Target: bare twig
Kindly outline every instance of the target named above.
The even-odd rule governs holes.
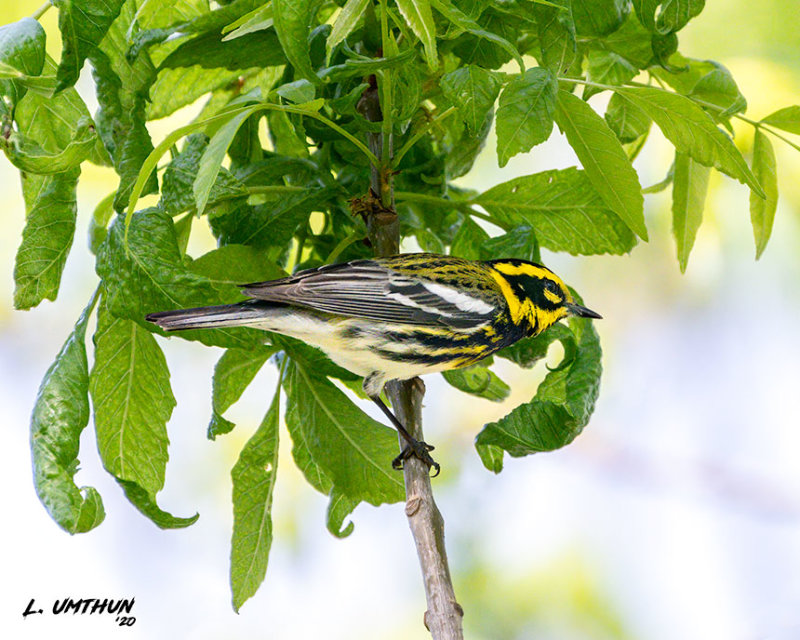
[[[422,571],[427,604],[424,621],[434,640],[463,640],[462,620],[463,611],[456,600],[448,565],[444,540],[444,520],[434,500],[428,466],[413,457],[404,461],[404,470],[406,493],[406,513],[417,551]],[[380,203],[374,215],[366,215],[369,238],[376,256],[389,256],[399,251],[399,227],[394,206],[391,161],[391,140],[385,140],[381,133],[370,133],[367,138],[370,149],[376,156],[386,159],[380,166],[372,165],[371,186]],[[423,440],[421,410],[424,386],[419,378],[409,381],[388,383],[385,389],[397,417],[414,439]],[[371,85],[365,92],[359,104],[360,111],[369,121],[382,121],[378,88],[373,78]],[[385,144],[390,151],[387,155],[380,153]],[[406,444],[400,439],[400,448]]]

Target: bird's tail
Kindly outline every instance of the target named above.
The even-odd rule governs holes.
[[[246,303],[233,304],[185,309],[181,310],[167,311],[148,314],[146,320],[154,323],[166,331],[207,328],[231,327],[252,325],[264,320],[277,305],[268,303],[255,305]]]

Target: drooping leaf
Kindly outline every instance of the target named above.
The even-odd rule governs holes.
[[[558,91],[556,120],[582,164],[588,178],[607,206],[619,216],[633,232],[643,239],[648,240],[643,211],[643,198],[638,177],[619,141],[603,119],[584,101],[565,91]]]
[[[496,402],[500,402],[507,398],[510,393],[510,387],[484,364],[479,364],[466,368],[449,370],[442,373],[443,378],[452,386],[466,393]]]
[[[330,533],[336,537],[342,539],[347,537],[354,531],[354,524],[351,519],[345,527],[344,522],[345,518],[350,515],[359,503],[341,493],[332,492],[331,495],[326,520],[326,526]]]
[[[549,70],[538,67],[530,69],[510,81],[500,95],[497,113],[497,146],[498,162],[501,167],[505,166],[510,158],[519,153],[528,151],[534,146],[548,139],[552,130],[558,90],[556,78]]]
[[[78,458],[80,434],[87,425],[90,412],[88,392],[89,378],[85,341],[85,334],[90,311],[87,307],[77,322],[74,329],[46,374],[39,389],[31,418],[30,431],[35,486],[37,494],[50,515],[60,527],[71,534],[89,531],[100,524],[105,516],[102,499],[94,487],[78,487],[74,481],[74,475],[78,469]]]
[[[744,112],[747,107],[747,103],[732,76],[726,68],[719,66],[700,78],[692,89],[690,96],[705,103],[718,107],[718,109],[710,110],[712,115],[719,120],[727,119],[734,114]]]
[[[317,7],[317,0],[273,0],[275,30],[285,55],[300,76],[316,84],[321,83],[311,62],[309,46],[309,37],[311,29],[311,22]]]
[[[493,237],[484,242],[481,248],[481,258],[487,260],[499,257],[516,258],[541,263],[541,259],[538,240],[533,228],[527,224],[516,224],[505,234]]]
[[[750,212],[756,247],[756,260],[760,257],[764,250],[770,237],[778,200],[778,192],[776,160],[772,144],[766,135],[757,127],[755,134],[753,152],[753,171],[767,197],[763,199],[752,191],[750,195]]]
[[[685,272],[689,256],[695,240],[698,228],[702,222],[703,210],[708,187],[710,168],[699,164],[686,154],[677,152],[675,159],[673,178],[673,199],[672,203],[673,225],[673,232],[677,246],[677,254],[681,272]]]
[[[663,34],[676,32],[683,28],[690,20],[698,15],[704,7],[706,0],[633,0],[633,5],[641,23],[650,30]]]
[[[286,420],[294,441],[295,433],[301,432],[309,454],[333,484],[337,492],[357,501],[365,501],[375,505],[402,500],[404,496],[403,482],[391,467],[391,461],[396,456],[397,436],[393,430],[377,422],[365,414],[328,380],[308,368],[301,362],[293,359],[287,368],[286,387],[288,398]]]
[[[557,341],[561,342],[567,355],[574,352],[575,346],[574,337],[567,325],[561,323],[557,323],[544,332],[534,337],[523,338],[515,343],[498,351],[495,356],[507,359],[524,368],[531,368],[547,355],[548,350],[551,344]],[[568,364],[573,356],[565,357],[566,363],[561,364]]]
[[[469,217],[466,216],[454,238],[451,247],[451,254],[455,256],[461,257],[472,260],[480,259],[482,246],[489,238],[489,234]]]
[[[445,75],[441,78],[440,85],[444,94],[456,107],[469,132],[473,135],[480,130],[498,95],[501,87],[501,83],[497,76],[490,71],[474,65],[467,65]]]
[[[231,473],[233,488],[232,498],[234,519],[231,543],[231,555],[230,576],[234,610],[238,611],[245,601],[255,594],[266,574],[272,538],[272,500],[277,471],[279,430],[279,387],[267,413],[256,431],[243,448]]]
[[[614,93],[610,99],[604,117],[609,126],[621,143],[632,143],[647,133],[652,123],[651,118],[637,106]]]
[[[564,170],[550,170],[528,176],[523,176],[495,186],[477,197],[474,202],[485,208],[500,227],[511,229],[520,224],[527,224],[533,227],[538,241],[542,246],[552,250],[587,255],[602,253],[622,254],[631,250],[637,241],[628,227],[606,204],[585,173],[572,167]]]
[[[132,482],[153,498],[163,487],[168,456],[166,424],[176,403],[170,387],[168,370],[165,359],[153,336],[134,322],[113,316],[105,306],[101,306],[98,315],[98,326],[95,336],[95,364],[91,372],[89,388],[91,394],[99,454],[106,469],[119,480]]]
[[[575,353],[569,364],[550,372],[540,386],[535,397],[529,402],[521,405],[499,421],[487,424],[476,438],[476,446],[479,452],[488,445],[498,447],[515,457],[556,449],[570,443],[585,427],[593,411],[599,388],[601,372],[601,353],[598,336],[590,322],[580,319],[572,319],[570,323],[570,329],[574,337]],[[482,451],[481,458],[490,470],[495,471],[499,464],[494,451]]]
[[[800,135],[800,106],[796,105],[792,105],[778,110],[769,115],[762,120],[763,123],[796,134]]]
[[[628,61],[620,55],[611,51],[592,49],[587,56],[588,62],[588,78],[593,82],[610,85],[622,85],[634,78],[638,73],[638,69]],[[600,91],[600,90],[587,86],[584,92],[584,99]]]
[[[119,14],[126,0],[53,0],[53,5],[59,9],[59,24],[63,45],[61,61],[57,73],[58,82],[57,91],[61,91],[75,84],[85,61],[96,49]]]
[[[430,71],[436,71],[439,64],[436,40],[436,31],[432,13],[430,0],[396,0],[398,8],[408,24],[423,46],[426,61]]]
[[[648,87],[627,87],[618,89],[617,93],[647,113],[659,127],[663,133],[675,146],[676,150],[687,154],[702,165],[711,166],[749,186],[757,194],[764,195],[763,190],[742,156],[729,137],[719,129],[709,115],[687,98],[664,90]]]
[[[233,423],[223,418],[223,414],[237,401],[270,356],[275,352],[274,348],[265,347],[258,349],[227,349],[216,365],[214,371],[212,390],[212,418],[208,428],[209,438],[213,440],[219,434],[228,432],[234,427]]]
[[[571,0],[570,5],[577,36],[603,37],[620,28],[628,14],[629,6],[626,0]]]
[[[77,211],[76,188],[80,170],[76,168],[67,172],[48,176],[28,174],[23,177],[23,189],[26,205],[26,223],[16,257],[14,272],[15,289],[14,294],[14,306],[18,309],[29,309],[36,306],[44,299],[55,300],[59,290],[63,269],[73,241]]]
[[[94,152],[99,139],[91,119],[83,116],[76,124],[74,131],[74,136],[64,148],[55,151],[51,151],[43,147],[34,139],[21,132],[12,132],[8,138],[1,139],[0,143],[10,161],[22,172],[42,175],[59,174],[69,171],[77,167]]]
[[[148,491],[133,481],[117,479],[118,484],[122,487],[129,502],[157,526],[162,529],[178,529],[190,526],[195,523],[200,515],[196,513],[189,517],[179,517],[163,510],[157,504],[154,496]]]

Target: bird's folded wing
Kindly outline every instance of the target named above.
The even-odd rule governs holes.
[[[387,322],[462,327],[478,326],[489,322],[499,310],[498,302],[494,297],[472,293],[468,293],[436,281],[435,276],[428,278],[400,274],[373,260],[360,260],[345,264],[332,265],[313,270],[304,271],[280,280],[244,285],[243,292],[254,298],[267,301],[288,303],[335,314]]]

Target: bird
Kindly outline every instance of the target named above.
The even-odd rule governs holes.
[[[397,470],[412,456],[419,458],[438,474],[441,466],[430,456],[433,446],[415,439],[379,396],[385,383],[471,365],[525,337],[536,336],[563,318],[571,316],[600,319],[601,315],[576,302],[562,279],[542,264],[514,258],[482,261],[429,253],[406,253],[383,258],[361,259],[303,270],[279,279],[239,286],[247,299],[238,303],[149,313],[145,319],[166,331],[245,326],[294,337],[322,350],[334,363],[362,377],[364,392],[381,410],[407,444],[391,464]]]

